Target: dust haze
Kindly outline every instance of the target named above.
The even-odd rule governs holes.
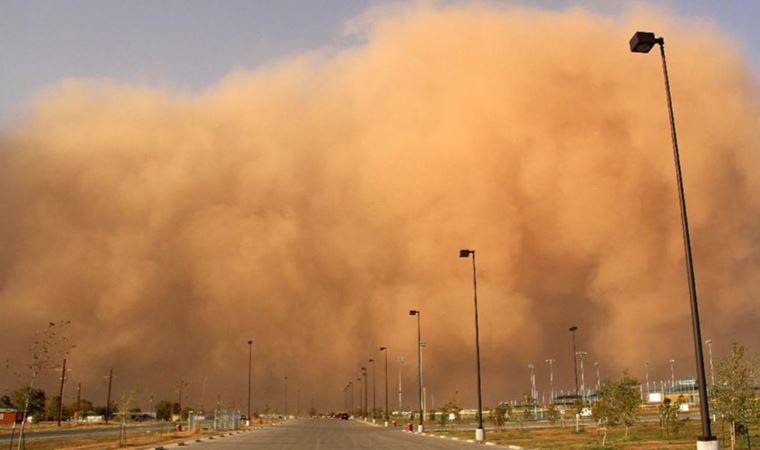
[[[426,6],[370,15],[345,47],[320,49],[250,70],[236,70],[207,91],[196,93],[96,79],[68,79],[46,89],[0,137],[0,289],[2,358],[21,365],[32,335],[50,321],[71,320],[70,383],[82,382],[83,397],[104,404],[108,369],[114,367],[116,393],[140,384],[143,408],[150,397],[174,399],[178,379],[188,382],[186,404],[245,407],[249,339],[253,339],[254,408],[284,408],[284,376],[288,377],[288,410],[342,408],[344,387],[372,357],[383,361],[377,347],[389,346],[391,405],[396,408],[397,356],[404,355],[404,406],[415,407],[415,320],[407,310],[421,309],[426,387],[437,408],[459,391],[460,402],[473,405],[475,384],[471,261],[458,258],[459,248],[477,249],[485,405],[529,392],[528,363],[536,364],[539,392],[548,390],[547,358],[555,358],[556,390],[573,388],[570,325],[579,325],[578,349],[586,351],[586,385],[596,382],[590,365],[598,361],[603,377],[628,369],[642,378],[645,359],[651,362],[651,378],[669,378],[668,359],[676,359],[676,376],[694,375],[683,245],[659,54],[630,54],[627,41],[636,29],[654,30],[666,39],[688,201],[705,338],[713,338],[717,357],[737,338],[756,352],[760,254],[760,119],[756,79],[725,33],[704,21],[686,21],[635,11],[614,19],[577,9],[555,12],[484,5]],[[23,382],[2,371],[0,390],[13,389]],[[52,370],[42,380],[51,389],[59,375]],[[382,392],[382,364],[377,364],[379,406]]]

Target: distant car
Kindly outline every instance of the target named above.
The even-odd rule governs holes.
[[[340,418],[342,419],[340,420],[349,420],[349,416],[350,417],[348,413],[342,413]]]

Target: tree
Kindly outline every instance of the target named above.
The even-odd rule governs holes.
[[[499,403],[496,407],[491,410],[490,418],[492,422],[497,429],[501,429],[504,425],[506,421],[507,408],[505,407],[503,403]]]
[[[165,400],[161,400],[155,404],[156,420],[170,420],[174,409],[174,405],[170,402]]]
[[[4,395],[0,397],[0,408],[14,408],[12,401],[12,400],[9,395]]]
[[[673,402],[667,397],[658,408],[659,410],[661,427],[666,437],[669,437],[672,429],[674,434],[678,435],[679,431],[685,425],[685,421],[689,419],[680,419],[678,414],[681,406],[686,401],[682,394],[678,396],[677,401]]]
[[[11,394],[11,401],[14,408],[19,411],[24,411],[26,408],[27,416],[33,417],[37,420],[41,419],[44,415],[45,411],[46,399],[45,391],[41,389],[31,388],[19,388]]]
[[[556,407],[555,403],[550,403],[546,408],[546,413],[548,421],[552,424],[555,424],[559,416],[559,412]]]
[[[754,393],[754,389],[760,381],[758,374],[758,358],[746,358],[743,346],[733,342],[731,353],[717,362],[715,369],[716,381],[712,388],[711,399],[713,411],[730,424],[731,450],[735,449],[737,430],[743,428],[756,421],[760,412],[760,407]]]
[[[622,425],[625,427],[625,432],[624,439],[628,439],[629,431],[630,427],[638,420],[638,411],[640,404],[639,381],[633,377],[625,370],[621,379],[617,379],[606,380],[602,385],[599,391],[598,400],[593,406],[592,413],[595,419],[607,427]],[[605,445],[607,433],[605,427],[605,432],[602,444]]]

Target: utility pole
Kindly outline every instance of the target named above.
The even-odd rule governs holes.
[[[59,408],[57,420],[57,426],[61,427],[61,420],[63,412],[63,406],[64,402],[63,399],[64,385],[66,378],[66,359],[64,357],[61,372],[60,382],[59,399]]]
[[[106,414],[105,421],[107,425],[109,423],[110,413],[110,408],[112,387],[113,373],[113,368],[111,368],[109,372],[109,377],[107,398],[106,407]]]
[[[77,388],[77,398],[75,416],[75,420],[77,424],[79,421],[81,406],[81,383],[78,383]]]

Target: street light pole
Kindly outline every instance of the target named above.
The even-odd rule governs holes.
[[[719,445],[716,438],[712,433],[711,428],[707,390],[705,380],[705,372],[696,284],[694,271],[686,204],[675,123],[669,79],[664,46],[664,37],[656,38],[653,32],[636,32],[630,41],[631,52],[648,53],[655,44],[659,45],[661,55],[669,118],[680,208],[685,255],[685,262],[689,289],[692,326],[700,401],[700,412],[702,427],[702,436],[698,437],[697,449],[718,449]]]
[[[649,361],[645,361],[645,376],[647,388],[647,402],[648,400],[648,395],[650,392],[649,373],[648,371],[649,367]]]
[[[475,439],[477,441],[485,441],[485,433],[483,425],[482,397],[481,378],[480,350],[479,341],[479,328],[478,311],[477,288],[476,255],[475,250],[469,249],[462,249],[459,253],[459,258],[466,258],[472,254],[473,291],[474,293],[474,306],[476,353],[477,381],[478,409],[478,426]]]
[[[288,410],[288,381],[288,377],[284,375],[284,414],[285,418],[287,418]]]
[[[384,369],[385,393],[384,426],[387,427],[389,426],[389,415],[388,392],[388,356],[387,347],[380,347],[380,351],[384,352]]]
[[[373,423],[375,422],[376,406],[376,377],[375,362],[374,358],[370,358],[369,361],[372,365],[372,383],[373,387],[372,391],[373,395],[372,397],[373,401],[372,416]]]
[[[422,343],[421,338],[421,311],[417,310],[410,310],[409,314],[417,317],[417,332],[418,366],[418,386],[419,408],[419,419],[418,432],[421,433],[424,431],[423,396],[422,395],[422,364],[421,347]]]
[[[675,384],[674,369],[674,364],[675,360],[674,359],[670,359],[669,362],[670,366],[671,378],[671,391],[672,393],[675,388]]]
[[[596,392],[598,393],[600,389],[600,373],[599,364],[598,362],[594,362],[594,365],[596,369]]]
[[[581,394],[584,400],[585,400],[586,396],[585,379],[584,362],[584,358],[588,353],[584,351],[580,351],[575,354],[580,357],[581,379]]]
[[[708,346],[709,362],[710,366],[711,380],[711,385],[715,386],[714,373],[713,359],[712,352],[712,345],[711,347],[712,339],[708,339],[704,341]]]
[[[578,373],[577,362],[576,353],[577,355],[576,348],[576,332],[578,328],[577,326],[571,326],[568,330],[572,333],[573,355],[574,370],[575,380],[575,395],[578,396]]]
[[[364,378],[364,416],[365,420],[367,420],[369,415],[368,412],[369,408],[368,407],[368,373],[366,368],[362,366],[361,371],[362,369],[362,374]]]
[[[250,425],[251,417],[251,396],[252,374],[252,346],[253,340],[248,340],[249,353],[248,376],[248,391],[247,414],[247,418]]]
[[[555,359],[551,358],[545,360],[545,362],[549,364],[550,372],[550,387],[551,399],[550,397],[551,404],[554,404],[555,394],[554,388],[553,371],[553,364],[555,361]]]

